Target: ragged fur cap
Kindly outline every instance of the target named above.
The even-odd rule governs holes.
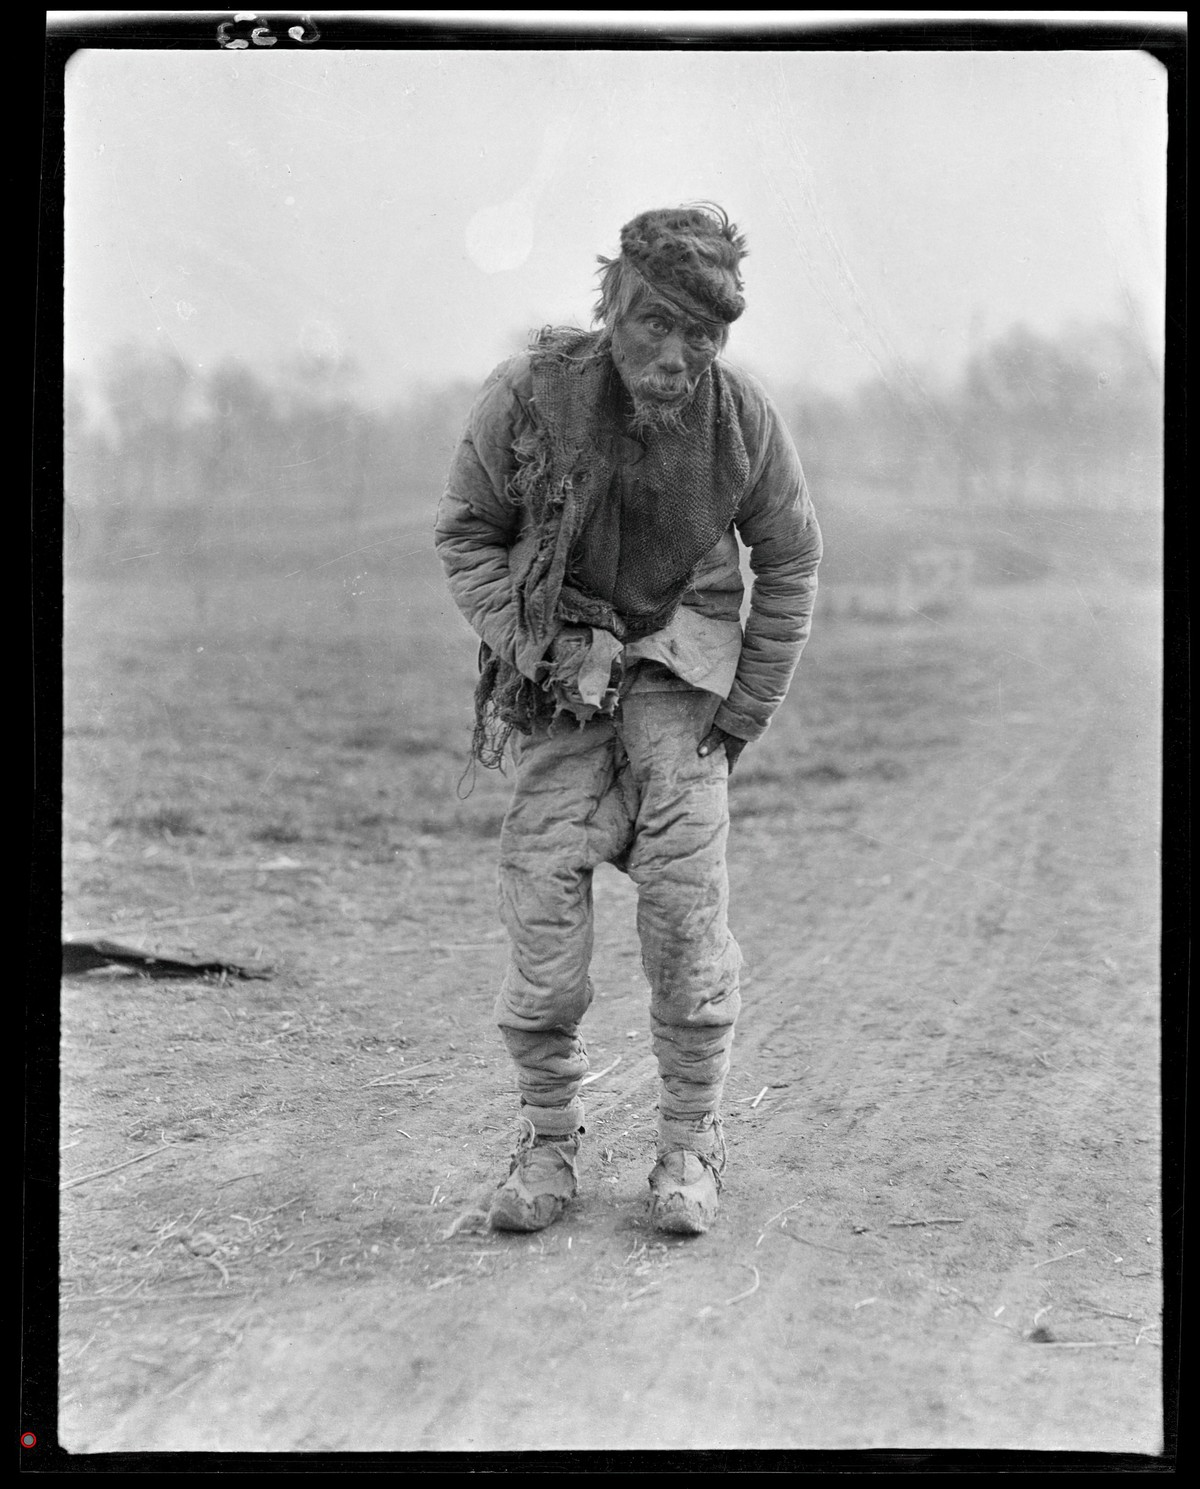
[[[711,323],[719,341],[723,346],[730,323],[741,315],[745,305],[738,265],[747,252],[745,240],[722,208],[712,203],[696,203],[677,208],[659,209],[640,214],[621,230],[622,253],[612,259],[600,255],[600,296],[594,309],[595,319],[611,333],[651,287],[702,321]]]
[[[722,208],[707,202],[644,212],[625,225],[621,233],[622,256],[652,286],[699,317],[728,324],[737,319],[746,308],[738,266],[747,253],[745,240]]]

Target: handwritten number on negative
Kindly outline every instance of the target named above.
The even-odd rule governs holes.
[[[217,38],[219,46],[225,49],[238,50],[254,47],[274,47],[280,39],[271,28],[254,13],[238,11],[233,20],[220,22],[217,29]],[[287,27],[286,36],[299,45],[311,45],[320,39],[320,33],[310,15],[302,15],[297,23]]]

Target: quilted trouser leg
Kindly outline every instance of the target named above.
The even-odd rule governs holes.
[[[727,925],[728,887],[725,852],[728,833],[727,766],[723,749],[702,758],[695,753],[720,703],[715,696],[673,683],[663,691],[635,691],[623,701],[621,735],[640,800],[628,871],[638,887],[638,925],[644,968],[651,987],[651,1030],[660,1072],[659,1152],[682,1147],[708,1156],[720,1146],[718,1113],[739,1008],[740,950]]]
[[[584,1109],[578,1093],[589,1062],[578,1028],[594,994],[588,972],[593,948],[592,876],[595,866],[618,853],[629,836],[630,815],[615,774],[621,754],[612,722],[606,719],[578,728],[569,720],[517,741],[515,791],[501,831],[499,886],[500,913],[511,940],[511,957],[496,1004],[496,1018],[516,1067],[523,1111],[541,1135],[561,1135],[581,1128]]]

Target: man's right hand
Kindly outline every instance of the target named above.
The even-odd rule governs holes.
[[[547,659],[554,664],[554,674],[560,678],[572,672],[577,673],[587,655],[591,642],[591,627],[576,625],[565,625],[554,638],[547,653]]]
[[[612,683],[613,672],[622,650],[619,642],[607,633],[586,626],[568,625],[556,637],[549,650],[550,671],[549,680],[560,702],[583,721],[597,713],[611,714],[616,706],[617,695]]]

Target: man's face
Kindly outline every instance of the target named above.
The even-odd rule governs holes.
[[[697,320],[655,294],[639,302],[634,309],[617,323],[612,334],[612,359],[633,400],[637,422],[647,427],[676,427],[698,383],[721,349],[722,341],[720,327]]]

